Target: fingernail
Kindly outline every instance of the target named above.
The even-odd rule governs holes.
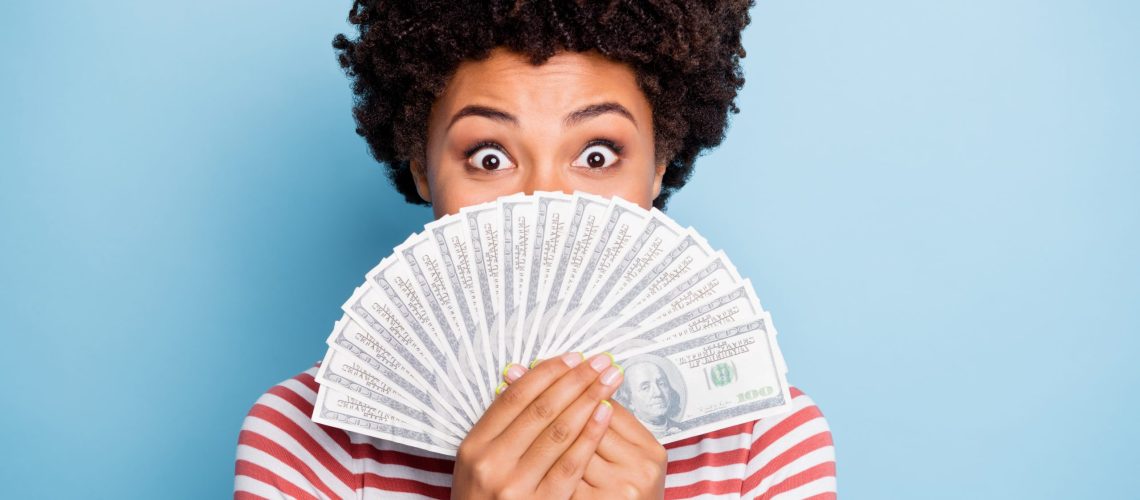
[[[504,378],[507,382],[513,382],[519,378],[524,374],[526,370],[520,365],[515,363],[514,363],[510,363],[507,367],[503,372]]]
[[[561,358],[565,364],[572,368],[578,365],[583,361],[583,357],[581,353],[575,352],[570,352],[562,355]]]
[[[528,369],[532,369],[542,360],[540,359],[536,359],[530,363],[528,367]]]
[[[606,352],[601,354],[598,354],[592,357],[589,362],[591,368],[600,373],[607,367],[613,364],[612,360]]]
[[[611,403],[607,400],[602,400],[596,409],[593,415],[593,419],[598,422],[603,422],[611,415],[613,410]]]
[[[501,394],[502,391],[507,387],[507,383],[503,382],[496,388],[495,393],[497,395]]]
[[[619,365],[613,364],[603,372],[600,378],[601,383],[608,386],[615,385],[623,374],[623,368]]]

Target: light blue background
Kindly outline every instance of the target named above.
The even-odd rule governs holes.
[[[759,1],[745,37],[747,82],[724,146],[700,158],[693,181],[674,198],[669,213],[725,249],[774,315],[793,382],[814,398],[828,418],[836,441],[840,490],[845,498],[1084,498],[1132,495],[1136,470],[1140,273],[1140,139],[1140,4],[1128,1],[784,1]],[[6,497],[228,497],[238,429],[246,410],[265,389],[318,361],[340,305],[369,268],[430,219],[430,210],[403,204],[353,131],[349,83],[335,62],[330,40],[345,29],[349,2],[73,2],[0,2],[0,331],[3,341],[0,483]]]

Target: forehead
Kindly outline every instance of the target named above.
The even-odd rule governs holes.
[[[436,118],[449,116],[463,106],[474,103],[501,108],[524,119],[527,114],[544,116],[551,111],[568,111],[594,102],[615,101],[624,105],[638,117],[648,117],[650,113],[649,105],[636,80],[636,74],[628,65],[608,59],[595,51],[583,52],[559,52],[537,67],[530,64],[524,56],[496,47],[488,58],[478,61],[466,61],[460,64],[436,104]]]

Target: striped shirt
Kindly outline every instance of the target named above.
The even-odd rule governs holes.
[[[454,460],[396,443],[314,423],[311,418],[317,387],[316,366],[275,386],[257,400],[243,422],[238,441],[235,466],[235,498],[449,498]],[[836,487],[834,450],[829,426],[810,398],[794,387],[791,412],[726,428],[666,445],[668,459],[665,498],[835,498]]]

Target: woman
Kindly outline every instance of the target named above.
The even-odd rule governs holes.
[[[670,195],[685,184],[699,153],[720,143],[742,79],[740,32],[748,23],[749,1],[689,2],[375,2],[357,0],[348,19],[361,29],[356,42],[338,34],[333,43],[358,97],[353,113],[374,157],[387,167],[391,181],[410,203],[430,204],[437,218],[466,206],[517,192],[581,190],[663,209]],[[354,497],[413,495],[465,498],[673,498],[711,494],[752,497],[785,494],[792,498],[834,495],[834,458],[829,429],[818,409],[796,389],[790,413],[661,446],[631,413],[611,399],[624,374],[603,355],[586,360],[574,352],[527,368],[513,364],[504,371],[506,388],[466,437],[454,461],[386,441],[315,424],[310,419],[316,387],[313,368],[273,388],[256,403],[243,424],[237,453],[235,496]]]

